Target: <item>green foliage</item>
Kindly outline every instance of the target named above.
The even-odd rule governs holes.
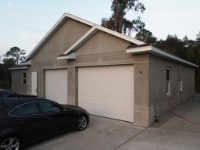
[[[155,45],[157,41],[157,38],[153,36],[152,32],[148,31],[150,30],[144,29],[142,30],[136,34],[136,39],[137,39],[144,42],[148,44]]]
[[[156,46],[157,47],[170,53],[194,63],[200,66],[200,32],[197,36],[196,40],[189,40],[186,35],[183,39],[179,39],[176,35],[168,35],[166,39],[167,40],[161,40],[157,41]],[[199,93],[200,91],[200,67],[196,70],[195,75],[195,81],[196,89]]]
[[[6,89],[10,89],[11,87],[11,71],[8,69],[15,66],[18,65],[19,61],[21,61],[25,58],[24,55],[26,54],[25,51],[20,49],[21,48],[16,47],[12,47],[4,56],[5,56],[3,60],[1,61],[4,63],[0,64],[0,88]]]
[[[25,50],[23,50],[17,47],[13,47],[8,51],[6,51],[8,52],[4,55],[9,58],[13,58],[15,61],[17,66],[19,63],[19,61],[23,61],[25,58],[24,54],[25,55],[26,54]]]
[[[140,17],[135,18],[137,19],[129,20],[125,18],[125,17],[128,11],[133,10],[131,11],[137,12],[134,14],[143,13],[145,9],[145,8],[143,4],[138,1],[140,0],[113,0],[111,8],[112,11],[112,15],[109,19],[105,18],[102,19],[102,26],[106,27],[117,32],[131,35],[131,31],[137,31],[137,32],[143,29],[145,25],[141,20]]]
[[[4,60],[3,58],[3,63],[5,68],[15,67],[13,66],[15,66],[15,62],[14,58],[5,58]]]
[[[4,64],[0,64],[0,73],[1,71],[0,76],[0,89],[3,89],[1,88],[6,89],[10,89],[11,87],[11,73],[8,69],[7,63],[6,65]]]
[[[186,58],[185,55],[185,43],[175,35],[168,35],[166,40],[161,40],[156,43],[156,46],[161,49],[173,54],[174,55],[178,56],[185,59]]]

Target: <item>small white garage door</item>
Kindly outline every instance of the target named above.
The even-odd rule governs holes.
[[[52,100],[53,100],[61,104],[67,104],[67,69],[63,69],[61,70],[46,70],[46,78],[45,82],[46,86],[46,98]]]
[[[89,111],[90,114],[108,117],[111,118],[123,120],[133,122],[133,116],[134,100],[133,96],[134,78],[133,74],[134,68],[131,64],[126,66],[116,66],[100,67],[96,67],[78,68],[78,104],[82,107]]]

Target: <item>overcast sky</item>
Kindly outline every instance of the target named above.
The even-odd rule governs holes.
[[[16,46],[27,51],[27,54],[34,48],[41,39],[60,18],[65,12],[70,13],[77,16],[98,24],[100,24],[103,17],[109,17],[111,14],[110,8],[112,0],[0,0],[0,56],[6,53],[11,47]],[[186,34],[190,39],[196,39],[196,34],[200,32],[200,0],[140,0],[146,6],[146,11],[141,16],[146,25],[146,29],[150,30],[154,35],[160,39],[165,39],[168,34],[174,35],[175,33],[179,38],[183,38]]]

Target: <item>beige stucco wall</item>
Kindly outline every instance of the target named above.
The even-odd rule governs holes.
[[[54,34],[38,51],[32,59],[32,64],[30,68],[29,66],[28,73],[28,77],[29,83],[31,83],[31,71],[32,72],[36,71],[37,72],[38,80],[38,97],[45,97],[45,70],[48,69],[62,69],[67,68],[67,61],[65,60],[57,60],[57,56],[61,55],[62,54],[73,44],[90,29],[90,27],[86,25],[76,21],[69,19],[54,33]],[[31,91],[31,84],[27,85],[27,91],[30,95]]]
[[[27,84],[24,84],[23,81],[23,73],[25,73],[28,71],[24,70],[12,70],[12,87],[11,87],[13,91],[14,91],[20,94],[27,94]]]
[[[75,21],[68,19],[40,49],[32,59],[32,65],[27,70],[27,82],[26,89],[24,86],[21,91],[27,91],[29,95],[31,92],[31,72],[37,71],[38,75],[38,97],[45,97],[45,69],[60,69],[67,68],[68,78],[67,98],[68,104],[78,104],[78,68],[80,67],[114,65],[133,65],[134,69],[134,116],[134,124],[141,126],[148,126],[154,121],[155,110],[160,114],[173,107],[177,104],[177,80],[179,76],[179,72],[180,68],[183,68],[183,92],[180,93],[180,102],[190,97],[194,94],[194,69],[176,63],[169,60],[165,60],[148,54],[138,55],[127,54],[126,49],[131,43],[101,31],[98,32],[94,35],[76,51],[76,60],[72,61],[62,60],[57,60],[57,56],[61,55],[65,51],[90,29],[90,27]],[[171,95],[167,96],[165,91],[166,87],[166,80],[165,71],[166,67],[171,67]],[[14,81],[19,81],[15,76],[20,76],[20,71],[13,71],[13,80]],[[20,91],[18,82],[13,82],[13,88],[17,91]]]
[[[194,96],[195,91],[194,86],[195,88],[195,82],[194,77],[195,69],[175,62],[163,59],[153,56],[150,57],[149,72],[149,94],[150,103],[154,104],[155,111],[156,111],[158,116],[162,113],[174,107],[180,103]],[[166,68],[170,66],[170,95],[166,95]],[[183,91],[178,90],[178,80],[179,80],[182,79],[183,85]],[[179,98],[178,96],[179,93]]]
[[[147,54],[143,55],[137,55],[133,56],[132,54],[126,54],[126,50],[130,43],[126,41],[113,36],[103,32],[98,32],[88,41],[76,51],[76,60],[72,63],[71,63],[77,71],[79,67],[92,66],[118,65],[125,65],[132,64],[134,68],[134,92],[133,90],[134,96],[134,100],[133,98],[134,104],[134,124],[141,126],[149,126],[153,122],[154,114],[154,110],[152,106],[153,104],[149,102],[149,83],[148,79],[149,73],[149,57]],[[75,94],[75,103],[77,104],[78,100],[77,97],[77,92]],[[69,90],[72,86],[74,86],[72,81],[68,86]],[[78,87],[75,85],[75,91],[78,91]],[[76,72],[76,78],[78,75],[76,70]],[[68,65],[69,67],[69,62]]]
[[[109,64],[113,62],[124,63],[132,61],[132,59],[131,55],[126,53],[126,49],[129,45],[131,43],[124,40],[122,40],[116,37],[103,32],[98,32],[88,41],[78,49],[76,53],[76,57],[77,57],[75,62],[77,66],[80,65],[98,65],[105,64],[105,63]]]
[[[133,59],[131,55],[130,54],[126,54],[126,49],[129,45],[130,43],[126,41],[120,39],[116,37],[103,32],[98,32],[93,36],[83,45],[76,51],[76,60],[74,61],[68,61],[68,65],[67,63],[68,69],[68,94],[71,94],[68,96],[68,100],[70,104],[78,104],[78,67],[93,66],[114,65],[118,65],[133,64]]]

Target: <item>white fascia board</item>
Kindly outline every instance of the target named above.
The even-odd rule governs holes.
[[[29,61],[20,63],[19,65],[31,65],[32,61],[30,59]]]
[[[9,68],[9,70],[24,70],[28,68],[29,67],[17,67],[13,68]]]
[[[66,56],[59,56],[58,55],[57,60],[75,60],[76,58],[76,54],[74,53],[71,54]]]
[[[92,27],[92,26],[96,25],[95,24],[88,21],[72,15],[67,13],[64,13],[64,14],[57,22],[50,30],[42,39],[30,53],[27,57],[25,61],[29,60],[30,57],[36,52],[37,52],[37,51],[42,44],[46,42],[51,35],[59,28],[66,19],[70,18],[72,19],[88,25]]]
[[[36,52],[37,52],[38,48],[44,43],[47,41],[48,37],[50,37],[51,33],[52,35],[54,30],[55,31],[64,20],[65,16],[65,13],[57,22],[50,30],[48,33],[47,31],[47,33],[42,39],[30,53],[27,57],[25,61],[29,60],[30,57]]]
[[[98,30],[102,31],[115,36],[119,38],[123,39],[129,42],[133,43],[137,45],[142,45],[146,44],[146,43],[135,39],[129,36],[124,35],[115,31],[109,29],[101,26],[99,25],[95,25]]]
[[[193,67],[197,67],[199,66],[190,62],[180,58],[168,53],[161,50],[155,47],[151,46],[142,46],[144,47],[139,47],[127,49],[126,52],[128,53],[135,54],[148,52],[154,54],[158,55],[162,57],[166,57],[165,58],[180,62],[181,63],[189,65]]]
[[[90,26],[94,26],[95,24],[91,22],[84,19],[78,17],[70,14],[68,13],[64,13],[64,16],[72,19],[80,22],[86,24]]]
[[[77,41],[66,51],[62,54],[67,54],[74,50],[76,50],[78,48],[86,41],[97,32],[97,29],[94,27],[96,26],[93,27],[87,32]]]
[[[133,53],[131,54],[141,53],[148,52],[152,50],[152,46],[141,46],[143,47],[130,48],[126,50],[126,53]]]
[[[142,42],[130,37],[119,33],[106,28],[98,25],[95,25],[86,33],[76,42],[66,51],[62,54],[67,54],[74,50],[76,50],[78,48],[84,43],[91,37],[99,30],[107,33],[117,37],[125,40],[129,42],[134,43],[137,45],[142,45],[147,43]]]
[[[157,53],[161,55],[174,60],[180,62],[194,67],[198,67],[199,66],[195,64],[180,58],[168,53],[161,50],[155,47],[154,46],[152,51],[155,53]]]

